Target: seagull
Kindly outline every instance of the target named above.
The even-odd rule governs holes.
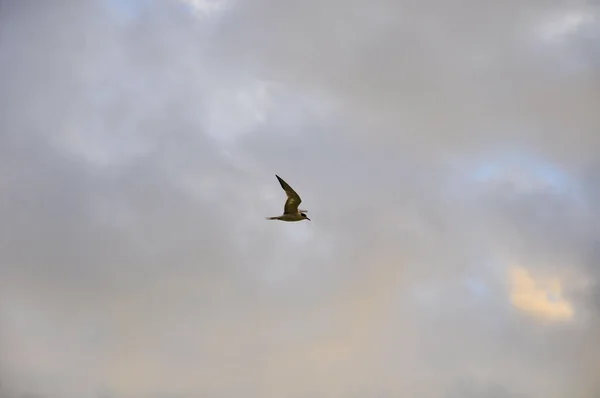
[[[301,202],[301,198],[283,179],[276,175],[277,178],[281,186],[286,193],[287,197],[284,207],[284,211],[282,215],[273,217],[267,217],[267,220],[279,220],[288,222],[292,222],[301,221],[305,219],[310,221],[310,219],[304,214],[308,211],[297,209]]]

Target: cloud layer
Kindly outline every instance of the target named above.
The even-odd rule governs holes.
[[[285,397],[546,398],[588,398],[600,393],[600,246],[600,134],[600,8],[587,2],[525,2],[425,1],[255,1],[218,3],[197,1],[61,1],[50,3],[2,2],[0,17],[0,265],[0,393],[3,398],[34,396],[57,398]],[[291,223],[268,222],[263,218],[281,213],[284,197],[273,174],[281,175],[301,194],[313,222]]]

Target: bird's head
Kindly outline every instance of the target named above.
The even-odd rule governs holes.
[[[301,213],[302,218],[306,219],[310,221],[311,221],[305,213]]]

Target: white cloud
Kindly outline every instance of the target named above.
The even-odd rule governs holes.
[[[222,12],[232,6],[232,0],[179,0],[191,7],[195,15],[200,18],[204,18],[209,17],[216,13]]]
[[[594,16],[586,10],[575,10],[565,11],[564,10],[553,13],[548,16],[540,23],[536,29],[536,34],[543,40],[550,44],[560,42],[564,40],[568,40],[570,35],[574,34],[581,28],[586,25],[594,22]]]

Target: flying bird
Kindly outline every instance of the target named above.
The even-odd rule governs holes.
[[[301,221],[305,219],[310,221],[310,219],[304,214],[308,211],[297,209],[301,202],[301,198],[283,179],[276,175],[277,178],[281,186],[286,193],[287,197],[284,207],[284,211],[282,215],[273,217],[267,217],[268,220],[278,220],[290,222]]]

